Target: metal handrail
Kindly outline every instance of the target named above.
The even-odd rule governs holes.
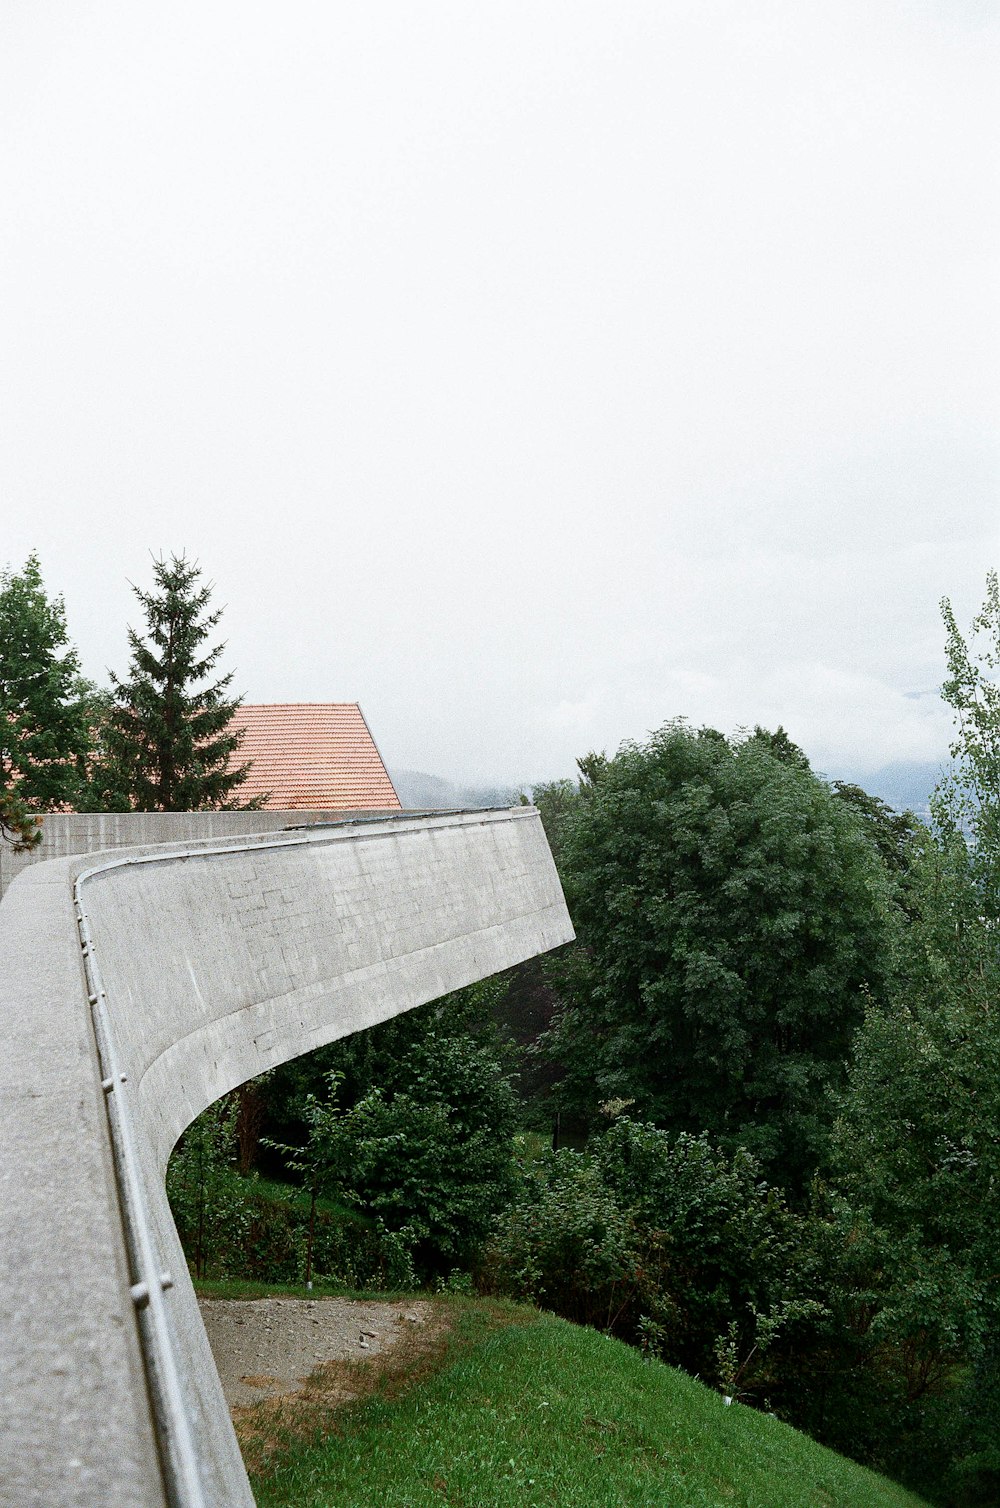
[[[128,1077],[121,1069],[94,943],[80,894],[83,875],[74,883],[74,896],[90,1005],[106,1103],[119,1194],[131,1268],[131,1297],[139,1315],[139,1327],[166,1487],[174,1508],[207,1508],[197,1454],[182,1393],[177,1361],[163,1294],[174,1284],[171,1276],[156,1259],[148,1211],[140,1177],[127,1089]]]

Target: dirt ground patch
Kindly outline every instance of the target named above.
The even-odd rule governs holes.
[[[323,1298],[312,1300],[272,1298],[256,1300],[198,1300],[224,1391],[248,1468],[266,1469],[271,1456],[292,1436],[304,1437],[333,1427],[336,1410],[381,1388],[396,1386],[428,1364],[443,1344],[449,1325],[443,1308],[432,1301],[386,1302]]]
[[[309,1384],[316,1369],[330,1363],[350,1363],[374,1368],[382,1354],[427,1329],[434,1307],[427,1301],[398,1302],[358,1301],[334,1298],[307,1300],[268,1298],[257,1300],[198,1300],[227,1402],[231,1409],[244,1408],[269,1398],[300,1391]]]

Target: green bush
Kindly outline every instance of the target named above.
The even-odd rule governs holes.
[[[572,1321],[622,1333],[629,1321],[638,1322],[641,1285],[638,1233],[587,1155],[567,1149],[544,1154],[525,1175],[519,1199],[495,1222],[492,1236],[480,1258],[476,1276],[481,1290],[527,1299]]]
[[[306,1145],[301,1148],[270,1142],[309,1189],[339,1198],[392,1233],[410,1250],[422,1278],[438,1277],[459,1265],[468,1266],[490,1227],[493,1214],[507,1206],[515,1185],[513,1138],[516,1125],[516,1098],[492,1051],[464,1034],[442,1039],[431,1032],[410,1049],[405,1063],[397,1066],[397,1087],[371,1089],[346,1111],[337,1103],[342,1080],[336,1071],[328,1075],[326,1096],[306,1094],[300,1114],[306,1129]]]
[[[714,1147],[707,1136],[677,1135],[623,1117],[591,1145],[600,1176],[657,1254],[656,1289],[668,1295],[675,1322],[670,1338],[673,1357],[690,1372],[716,1377],[729,1392],[753,1388],[759,1394],[772,1388],[774,1378],[766,1360],[784,1333],[813,1326],[824,1312],[806,1220],[788,1209],[782,1192],[763,1181],[757,1161],[742,1148],[728,1154]]]
[[[704,1136],[677,1135],[623,1118],[582,1152],[551,1152],[526,1173],[513,1207],[497,1221],[476,1272],[481,1290],[531,1300],[567,1318],[595,1326],[715,1384],[723,1392],[769,1410],[843,1452],[930,1491],[946,1502],[987,1502],[983,1496],[957,1497],[955,1462],[968,1452],[961,1442],[973,1414],[974,1394],[958,1367],[962,1341],[954,1326],[970,1300],[945,1257],[902,1247],[844,1199],[817,1187],[806,1212],[792,1211],[746,1152],[725,1153]],[[965,1470],[971,1493],[995,1474],[995,1450],[985,1434],[976,1461]],[[981,1389],[991,1386],[985,1361]]]
[[[211,1226],[211,1234],[204,1239],[200,1263],[196,1263],[190,1226],[179,1227],[186,1253],[198,1276],[235,1278],[268,1283],[303,1282],[310,1213],[299,1205],[254,1190],[254,1180],[233,1177],[240,1186],[242,1217],[238,1223],[226,1222]],[[352,1288],[394,1289],[413,1285],[415,1278],[411,1256],[404,1238],[379,1223],[372,1224],[355,1217],[318,1212],[314,1219],[312,1272],[316,1279]]]
[[[728,1156],[712,1147],[707,1137],[677,1136],[622,1118],[584,1153],[565,1150],[547,1155],[526,1178],[515,1206],[497,1222],[477,1273],[483,1289],[531,1299],[569,1319],[598,1326],[747,1397],[763,1398],[774,1382],[769,1360],[783,1335],[812,1330],[827,1312],[820,1300],[805,1221],[787,1209],[780,1194],[762,1181],[756,1161],[742,1150]]]

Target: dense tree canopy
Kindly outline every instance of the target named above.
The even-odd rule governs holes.
[[[675,1130],[713,1131],[728,1145],[746,1144],[770,1171],[796,1186],[817,1163],[830,1115],[826,1090],[841,1082],[866,996],[884,994],[892,911],[884,868],[851,809],[811,772],[799,750],[760,731],[732,742],[714,730],[671,723],[643,746],[628,745],[606,764],[560,827],[562,875],[583,951],[563,965],[563,994],[568,1004],[553,1037],[579,1099],[592,1083],[592,1101],[616,1098],[635,1102],[637,1112]]]
[[[152,562],[157,590],[149,593],[133,588],[147,618],[145,638],[129,627],[128,640],[132,655],[128,676],[123,680],[112,674],[113,698],[102,726],[100,755],[91,798],[97,808],[178,811],[239,807],[238,790],[250,766],[229,767],[242,736],[230,726],[241,699],[228,694],[234,673],[210,680],[226,645],[204,645],[221,616],[221,610],[206,612],[213,587],[197,585],[201,569],[183,556]]]
[[[47,597],[37,555],[31,554],[20,572],[5,571],[0,574],[0,826],[20,847],[33,846],[40,836],[35,815],[78,803],[91,739],[92,689],[81,676],[77,652],[68,639],[63,599]]]

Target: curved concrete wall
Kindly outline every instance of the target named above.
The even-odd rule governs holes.
[[[7,966],[0,990],[5,1049],[0,1061],[0,1227],[3,1437],[0,1501],[13,1504],[250,1504],[249,1489],[164,1193],[163,1176],[170,1150],[186,1124],[224,1092],[265,1068],[556,946],[573,935],[537,812],[521,807],[512,811],[379,820],[177,847],[172,845],[38,864],[14,881],[0,908],[0,948]],[[176,1367],[181,1424],[149,1404],[162,1398]],[[107,1126],[126,1111],[134,1172]],[[170,1342],[165,1361],[148,1339],[159,1314]],[[133,1287],[155,1270],[172,1274],[173,1287]],[[76,884],[83,916],[84,960],[72,894]],[[103,1059],[96,1048],[90,1008],[98,1014]],[[185,1436],[196,1466],[185,1478]]]
[[[47,813],[42,820],[40,844],[25,852],[15,852],[12,842],[0,836],[0,898],[17,874],[37,863],[72,855],[164,843],[180,843],[212,838],[220,840],[318,823],[327,824],[378,815],[370,809],[355,811],[323,809],[273,809],[258,811],[142,812],[106,813]]]

